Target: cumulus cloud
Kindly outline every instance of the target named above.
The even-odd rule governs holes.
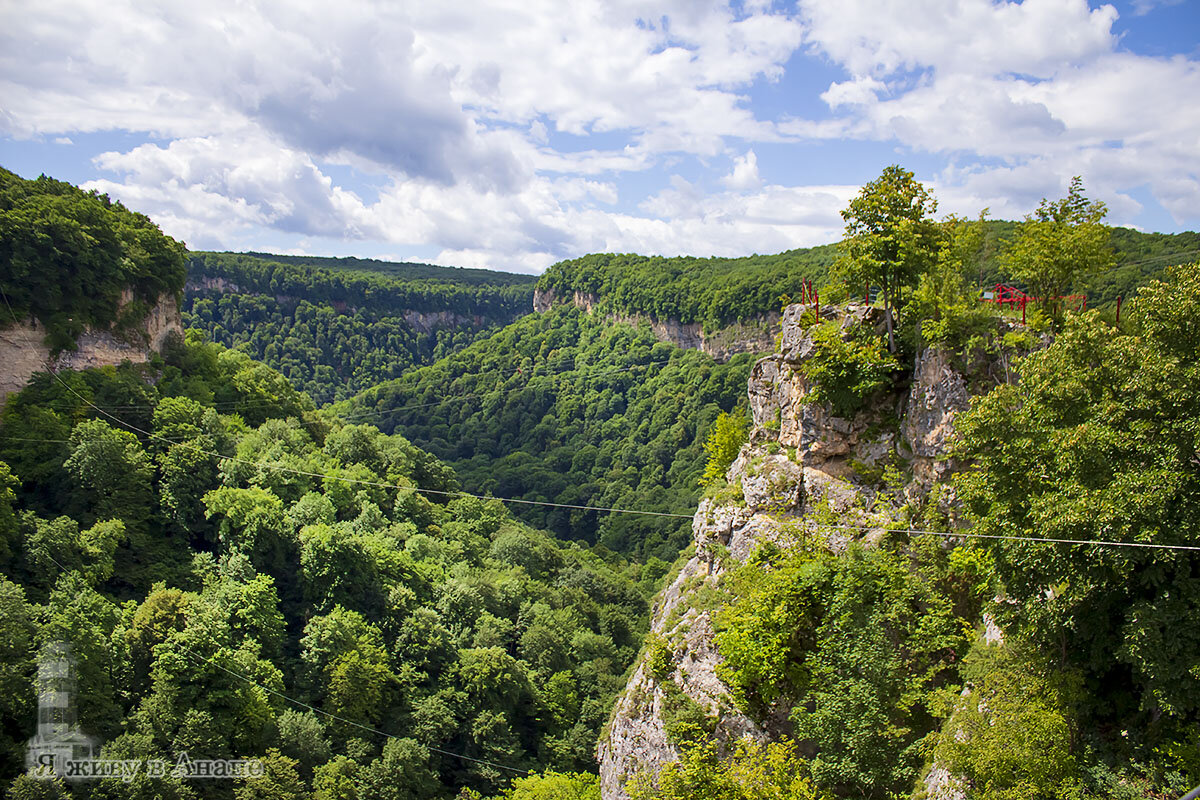
[[[834,83],[821,96],[841,125],[801,120],[780,127],[782,132],[819,138],[848,137],[871,141],[895,141],[912,150],[937,154],[952,160],[936,180],[949,199],[942,208],[972,213],[958,204],[972,200],[1014,217],[1029,210],[1028,201],[1052,194],[1074,174],[1082,175],[1093,194],[1107,200],[1116,223],[1132,218],[1142,207],[1127,192],[1145,185],[1179,225],[1198,218],[1197,167],[1191,153],[1200,141],[1200,110],[1176,100],[1200,92],[1200,64],[1184,57],[1156,58],[1119,51],[1112,27],[1118,12],[1109,4],[1092,9],[1084,0],[952,0],[923,0],[902,4],[873,0],[801,0],[801,15],[809,27],[807,45],[840,64],[855,77]]]
[[[944,210],[973,213],[986,204],[998,216],[1020,216],[1044,196],[1058,196],[1071,175],[1083,174],[1090,193],[1109,203],[1117,222],[1142,210],[1130,193],[1145,187],[1177,220],[1196,219],[1200,190],[1194,155],[1200,147],[1200,111],[1177,98],[1200,95],[1200,66],[1187,58],[1151,58],[1119,50],[1112,7],[1079,0],[798,0],[792,10],[764,0],[739,4],[713,0],[494,0],[453,4],[237,0],[151,6],[132,1],[47,0],[34,6],[0,8],[0,133],[44,140],[100,131],[143,132],[151,141],[94,159],[103,177],[88,184],[145,211],[194,246],[226,247],[270,232],[273,241],[364,241],[440,250],[439,261],[531,271],[589,250],[735,254],[821,243],[840,236],[839,210],[857,190],[847,186],[785,186],[757,156],[775,144],[856,139],[940,158],[932,177]],[[797,53],[845,71],[818,94],[828,113],[796,115],[787,104],[765,112],[753,102],[758,89],[804,66]],[[353,189],[365,175],[370,189]]]
[[[758,170],[757,157],[753,150],[749,150],[743,157],[735,157],[732,172],[723,179],[723,183],[732,190],[748,190],[755,189],[762,185],[762,180]]]

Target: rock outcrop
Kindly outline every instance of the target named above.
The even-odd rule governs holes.
[[[810,307],[797,304],[784,310],[779,351],[756,362],[747,386],[752,425],[750,438],[725,477],[740,490],[741,501],[703,500],[693,519],[694,554],[657,599],[652,613],[651,640],[668,643],[670,674],[653,675],[647,658],[643,658],[616,704],[598,751],[603,798],[620,800],[626,796],[622,786],[636,772],[656,772],[679,755],[668,735],[667,714],[670,695],[680,693],[699,705],[714,719],[717,742],[728,742],[742,737],[771,738],[787,733],[787,709],[758,722],[739,711],[717,673],[721,658],[713,639],[713,601],[697,602],[697,598],[716,596],[722,574],[746,560],[764,541],[787,547],[803,535],[819,534],[836,552],[855,539],[870,543],[883,535],[899,504],[947,479],[955,464],[943,458],[952,433],[954,416],[968,406],[967,383],[944,352],[929,349],[918,357],[910,385],[878,397],[852,419],[839,418],[830,408],[807,402],[811,387],[801,365],[814,353]],[[822,320],[840,320],[844,328],[856,325],[884,326],[880,309],[855,304],[822,310]],[[881,487],[878,475],[888,465],[912,475],[907,493]],[[944,800],[954,797],[952,776],[933,776]],[[832,527],[814,519],[837,519]]]
[[[705,331],[700,323],[682,323],[674,319],[661,320],[648,315],[610,313],[605,316],[612,321],[639,327],[645,324],[660,341],[669,342],[682,349],[697,349],[722,362],[739,353],[763,353],[773,350],[775,339],[780,330],[780,314],[772,312],[728,325],[716,331]],[[560,298],[553,289],[534,289],[533,310],[541,314],[560,302],[569,303],[589,313],[598,313],[601,303],[599,296],[576,291],[569,299]]]
[[[52,360],[50,348],[44,343],[45,329],[35,320],[0,328],[0,408],[9,395],[23,388],[35,372],[45,372],[48,368],[77,370],[119,364],[126,360],[137,363],[147,361],[151,352],[160,350],[171,332],[182,334],[182,324],[178,305],[173,295],[162,295],[140,325],[126,336],[119,336],[108,330],[87,329],[78,337],[76,350],[61,352]],[[123,307],[132,297],[125,293],[120,300]]]

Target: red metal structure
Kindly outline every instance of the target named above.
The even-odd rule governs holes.
[[[980,301],[995,303],[999,305],[1007,305],[1014,309],[1019,307],[1022,312],[1022,323],[1025,323],[1026,305],[1031,302],[1036,302],[1041,299],[1029,295],[1015,287],[997,283],[991,292],[984,291]],[[1065,301],[1074,308],[1081,310],[1086,310],[1086,294],[1074,294],[1053,298],[1061,301]]]

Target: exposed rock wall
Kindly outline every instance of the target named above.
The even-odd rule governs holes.
[[[411,310],[406,310],[402,312],[403,319],[416,331],[423,333],[429,333],[437,329],[458,328],[468,327],[476,329],[481,329],[487,324],[487,320],[481,315],[468,315],[452,311],[427,312]]]
[[[597,752],[604,800],[625,799],[624,782],[638,771],[656,772],[679,755],[667,737],[665,716],[668,693],[676,689],[706,709],[716,720],[716,739],[722,743],[743,737],[772,738],[787,733],[787,709],[781,709],[760,723],[739,712],[716,672],[722,659],[714,643],[712,607],[698,607],[695,599],[704,587],[716,589],[724,572],[744,562],[764,540],[787,547],[800,531],[817,532],[835,550],[841,550],[854,538],[870,544],[882,535],[898,504],[948,476],[954,465],[941,459],[952,435],[954,416],[969,405],[966,383],[947,354],[931,349],[919,355],[910,386],[881,397],[851,420],[836,417],[829,408],[805,402],[811,389],[801,365],[815,351],[811,332],[801,322],[809,306],[792,305],[783,313],[779,352],[758,361],[750,374],[748,394],[752,423],[750,440],[726,474],[730,483],[740,487],[743,500],[720,505],[711,500],[702,501],[693,520],[695,554],[655,602],[650,629],[669,643],[672,671],[667,677],[650,675],[647,664],[640,663],[618,701]],[[898,459],[909,464],[914,478],[906,496],[892,496],[862,477],[863,471]],[[880,309],[855,304],[822,310],[824,320],[840,319],[844,327],[861,324],[884,326]],[[952,777],[932,771],[931,786],[943,800],[956,797]],[[819,511],[849,528],[812,528],[812,514]]]
[[[77,339],[77,350],[62,352],[51,362],[49,347],[44,342],[45,330],[36,320],[0,328],[0,408],[9,395],[23,388],[35,372],[47,371],[47,367],[76,370],[119,364],[126,360],[137,363],[148,361],[150,352],[160,350],[170,332],[183,333],[178,305],[173,295],[162,295],[137,330],[130,338],[118,337],[109,331],[88,329]],[[122,296],[121,305],[129,302],[131,298],[127,294]]]
[[[610,320],[639,327],[645,323],[659,340],[671,343],[683,349],[699,349],[720,362],[740,353],[764,353],[774,349],[776,337],[780,330],[781,314],[772,312],[743,321],[731,324],[717,331],[705,332],[700,323],[682,323],[674,319],[660,320],[648,315],[606,314]],[[560,301],[556,291],[548,289],[534,289],[533,310],[539,313],[547,311]],[[596,313],[601,303],[599,296],[576,291],[567,302],[589,313]]]

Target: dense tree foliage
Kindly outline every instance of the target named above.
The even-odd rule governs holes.
[[[397,431],[453,466],[466,488],[503,497],[577,505],[627,508],[681,514],[684,518],[634,516],[532,506],[513,510],[531,523],[573,539],[596,542],[616,551],[671,560],[687,541],[705,455],[702,448],[715,418],[742,401],[751,357],[743,354],[722,365],[699,351],[683,351],[657,340],[648,329],[610,324],[572,308],[562,307],[528,317],[440,362],[363,393],[341,409],[347,418],[369,420],[385,431]]]
[[[271,364],[319,404],[345,399],[377,384],[400,376],[415,366],[431,363],[497,330],[498,322],[476,329],[473,320],[456,326],[437,327],[425,333],[416,329],[401,315],[364,309],[342,312],[330,305],[315,304],[305,300],[286,299],[282,301],[268,295],[189,290],[185,303],[184,324],[202,331],[215,342],[246,351],[254,358]]]
[[[887,316],[888,343],[890,351],[895,352],[892,315],[895,309],[904,304],[903,291],[916,285],[919,278],[934,262],[939,246],[939,230],[932,217],[938,203],[926,188],[914,179],[913,173],[893,164],[884,169],[879,178],[867,184],[840,214],[846,222],[845,237],[838,247],[840,255],[834,265],[835,275],[853,286],[879,286]]]
[[[1053,317],[1059,316],[1062,298],[1070,289],[1114,265],[1110,242],[1110,229],[1102,223],[1106,210],[1105,204],[1097,201],[1090,202],[1083,193],[1081,179],[1077,177],[1072,180],[1067,197],[1057,201],[1042,199],[1037,210],[1018,226],[1015,240],[1005,256],[1006,267],[1011,274],[1030,288],[1030,292]]]
[[[0,167],[0,287],[18,320],[33,316],[47,328],[47,341],[54,350],[70,349],[85,326],[117,327],[128,334],[144,318],[150,307],[162,294],[177,294],[185,284],[184,245],[164,235],[151,220],[98,193],[84,191],[72,185],[43,176],[29,181]],[[8,306],[0,309],[0,328],[14,324]],[[123,307],[119,302],[124,290],[132,295]]]
[[[777,255],[737,258],[649,257],[630,254],[595,254],[553,265],[539,278],[538,289],[551,290],[560,298],[570,299],[574,293],[596,296],[600,310],[628,315],[643,314],[661,320],[675,320],[685,323],[700,323],[709,330],[779,310],[782,295],[801,296],[806,280],[821,281],[834,257],[833,245],[788,251]]]
[[[444,278],[408,278],[405,274],[331,270],[309,266],[306,259],[294,259],[298,263],[283,263],[288,258],[271,256],[271,260],[244,254],[218,253],[193,253],[188,261],[188,280],[195,284],[220,281],[235,285],[240,292],[306,299],[310,302],[399,313],[407,310],[426,312],[450,312],[468,316],[477,315],[506,320],[528,311],[532,301],[532,285],[527,276],[514,276],[509,273],[488,273],[490,280],[455,281],[450,276],[458,271],[448,268],[431,268],[451,273]]]
[[[344,260],[207,253],[193,255],[189,262],[189,280],[184,309],[184,324],[203,330],[212,341],[243,350],[283,372],[293,384],[322,404],[346,398],[374,385],[399,376],[412,366],[430,363],[490,333],[530,310],[533,278],[480,270],[462,270],[424,265],[393,265],[375,272],[326,269]]]
[[[925,548],[910,556],[898,550],[853,548],[842,556],[812,545],[785,550],[766,545],[724,583],[727,601],[718,618],[717,644],[725,660],[719,669],[741,707],[758,716],[789,707],[797,739],[812,751],[811,772],[819,784],[837,790],[843,796],[884,798],[911,787],[929,751],[928,739],[940,723],[933,709],[943,689],[956,681],[955,663],[971,644],[971,626],[960,614],[977,604],[967,562],[947,560],[938,550]]]
[[[1200,520],[1200,476],[1195,458],[1200,435],[1200,345],[1195,321],[1200,317],[1200,271],[1193,265],[1170,270],[1170,280],[1142,287],[1133,306],[1135,333],[1118,335],[1094,314],[1071,318],[1056,342],[1020,363],[1021,382],[997,388],[961,419],[962,456],[974,459],[977,467],[962,477],[959,491],[982,532],[1084,540],[1193,545]],[[1011,542],[994,546],[998,571],[1013,602],[1006,620],[1056,657],[1061,667],[1079,670],[1091,690],[1107,699],[1085,710],[1099,720],[1135,725],[1149,741],[1200,720],[1200,677],[1195,668],[1200,649],[1194,626],[1182,623],[1200,613],[1200,562],[1194,553],[1140,548],[1087,548]]]
[[[18,775],[22,744],[36,720],[31,679],[37,643],[67,640],[77,660],[79,725],[104,741],[106,755],[145,758],[261,756],[265,774],[224,788],[143,776],[135,787],[105,780],[71,787],[74,797],[227,797],[450,797],[461,787],[492,795],[519,769],[587,770],[600,726],[640,643],[647,616],[646,587],[658,576],[609,553],[563,543],[514,519],[500,503],[460,496],[453,471],[400,436],[312,414],[310,403],[277,374],[239,353],[190,337],[150,364],[41,376],[9,401],[0,420],[0,527],[6,548],[0,561],[0,618],[5,650],[0,711],[6,726],[0,754],[6,784]],[[54,784],[22,785],[12,791],[53,790]],[[513,796],[541,796],[523,783]]]
[[[216,255],[235,255],[314,269],[372,274],[391,277],[400,281],[419,281],[442,282],[475,286],[503,286],[532,285],[538,279],[533,275],[505,272],[487,269],[452,267],[410,262],[397,262],[351,257],[324,257],[247,252],[242,254],[220,253]]]
[[[679,761],[665,766],[658,775],[635,775],[627,788],[633,800],[826,800],[829,796],[818,789],[812,780],[807,765],[790,741],[763,743],[743,739],[730,748],[731,752],[723,756],[712,741],[700,742],[685,748]]]

